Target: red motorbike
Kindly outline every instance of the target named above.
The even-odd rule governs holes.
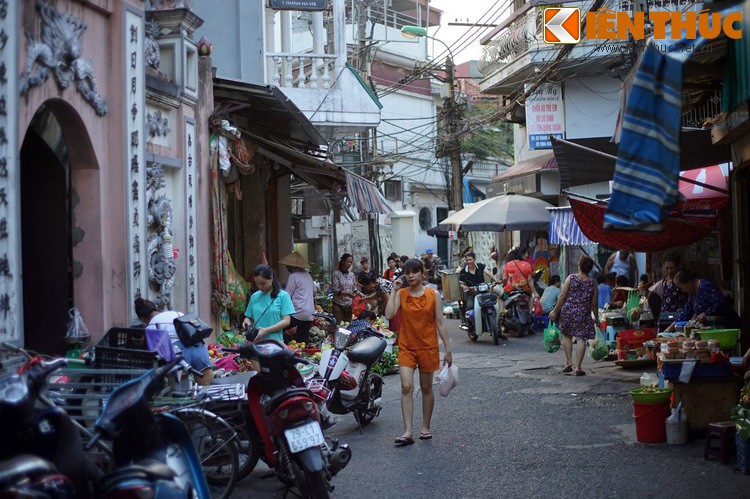
[[[247,434],[254,440],[252,444],[261,446],[261,459],[274,469],[279,479],[289,488],[296,487],[302,498],[327,498],[334,487],[330,484],[331,478],[347,465],[351,458],[351,451],[347,445],[326,439],[321,428],[320,417],[314,395],[306,386],[296,367],[297,363],[309,363],[277,340],[267,339],[243,345],[236,349],[224,348],[224,351],[237,353],[243,358],[250,360],[257,374],[248,381],[247,394],[251,417]]]

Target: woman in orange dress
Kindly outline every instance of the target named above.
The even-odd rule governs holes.
[[[438,335],[446,348],[443,363],[452,364],[452,357],[450,343],[438,293],[433,289],[427,288],[423,285],[424,265],[420,259],[410,259],[403,265],[403,276],[395,281],[393,292],[390,294],[385,313],[390,321],[400,310],[402,322],[398,337],[399,341],[398,361],[402,390],[401,403],[404,426],[404,433],[394,440],[397,446],[404,446],[414,443],[412,423],[413,417],[414,370],[419,369],[419,379],[422,396],[422,407],[423,419],[421,432],[419,438],[423,440],[431,439],[432,435],[430,426],[434,403],[433,380],[434,374],[440,367]]]

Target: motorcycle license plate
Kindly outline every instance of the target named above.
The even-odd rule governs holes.
[[[298,427],[285,430],[285,436],[292,453],[296,453],[312,447],[323,445],[325,442],[324,436],[319,423],[317,421],[313,421]]]

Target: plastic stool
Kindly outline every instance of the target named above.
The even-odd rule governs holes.
[[[727,464],[730,462],[730,457],[735,454],[735,438],[736,426],[732,420],[727,422],[723,422],[709,423],[707,427],[704,451],[704,459],[709,459],[710,456],[718,457],[720,463]],[[719,440],[719,447],[712,446],[712,442],[715,438]]]

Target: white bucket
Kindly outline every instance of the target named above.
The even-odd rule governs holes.
[[[686,444],[688,441],[688,422],[684,419],[678,422],[667,420],[665,421],[666,429],[666,438],[668,444]]]

